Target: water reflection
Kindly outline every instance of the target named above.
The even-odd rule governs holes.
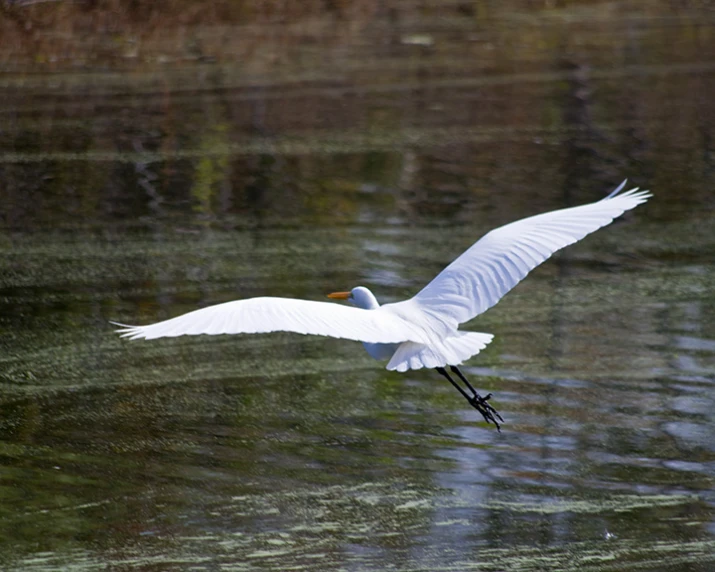
[[[498,333],[495,344],[467,369],[483,389],[495,392],[508,421],[503,436],[488,430],[463,408],[450,388],[426,372],[387,376],[353,344],[284,335],[249,338],[201,338],[127,344],[111,335],[104,319],[132,313],[147,321],[236,295],[235,288],[315,297],[337,280],[379,282],[369,269],[387,264],[398,280],[380,288],[395,299],[433,273],[417,246],[429,244],[430,259],[450,259],[454,246],[473,230],[452,225],[453,237],[440,243],[441,227],[387,228],[301,228],[245,233],[211,231],[204,240],[186,240],[181,232],[135,237],[118,250],[106,243],[69,240],[55,245],[36,234],[24,243],[22,266],[8,254],[16,275],[44,287],[17,286],[3,291],[16,307],[37,309],[11,318],[18,326],[3,364],[4,453],[8,467],[5,533],[30,550],[37,541],[37,527],[56,543],[41,546],[74,561],[71,538],[91,535],[102,551],[81,557],[120,563],[125,557],[112,553],[110,539],[137,537],[160,562],[163,556],[194,558],[228,545],[234,558],[263,559],[272,566],[310,562],[313,557],[371,567],[386,559],[408,569],[415,561],[464,566],[466,547],[493,546],[491,566],[515,558],[530,545],[545,546],[556,564],[566,557],[559,543],[585,542],[584,554],[608,556],[619,550],[646,563],[676,531],[681,541],[670,549],[686,551],[689,562],[700,561],[710,545],[699,535],[712,526],[712,417],[708,410],[712,344],[692,334],[711,335],[709,320],[696,320],[692,305],[711,311],[697,287],[667,280],[674,268],[657,264],[630,265],[632,256],[657,262],[657,250],[634,250],[637,229],[648,246],[664,226],[643,221],[614,230],[629,247],[604,270],[585,263],[606,248],[596,237],[578,248],[578,256],[543,268],[481,320],[477,328]],[[116,267],[132,269],[135,279],[114,293]],[[600,545],[604,528],[618,535],[614,545]],[[72,288],[65,282],[74,275],[93,287]],[[696,370],[682,366],[688,354],[700,360]],[[246,254],[221,255],[244,243]],[[34,522],[32,532],[20,533],[22,522]],[[61,258],[69,246],[77,249],[67,262]],[[340,259],[350,270],[333,271]],[[252,282],[240,286],[250,268]]]
[[[352,42],[332,52],[335,40],[289,41],[293,26],[271,28],[284,44],[264,39],[267,52],[292,55],[292,64],[258,68],[255,60],[189,63],[133,73],[21,74],[3,77],[0,155],[0,454],[2,458],[0,560],[5,569],[84,567],[217,567],[282,569],[522,570],[689,570],[711,564],[715,553],[713,376],[715,361],[712,251],[715,245],[712,184],[713,82],[711,27],[695,13],[676,18],[597,13],[577,6],[569,10],[406,20],[399,14],[353,30]],[[390,302],[413,294],[485,231],[523,216],[592,200],[627,175],[653,189],[655,200],[541,268],[471,327],[497,334],[493,344],[465,368],[482,390],[493,391],[507,422],[502,435],[487,429],[435,373],[388,374],[352,343],[285,335],[183,339],[130,344],[112,334],[106,320],[149,322],[220,301],[261,294],[320,299],[325,292],[365,283]],[[382,31],[395,41],[372,41]]]

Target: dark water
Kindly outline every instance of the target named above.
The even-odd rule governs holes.
[[[446,7],[441,19],[379,16],[359,23],[318,20],[307,27],[274,25],[252,57],[145,63],[119,70],[98,66],[71,72],[17,71],[0,76],[0,428],[0,562],[4,569],[460,570],[703,571],[715,566],[715,97],[715,34],[711,13],[641,13],[619,5],[592,4],[565,10],[472,14]],[[479,388],[491,392],[507,423],[499,435],[434,372],[388,373],[355,343],[283,334],[128,342],[115,336],[107,320],[144,324],[217,302],[263,294],[322,299],[325,293],[363,283],[385,302],[410,297],[485,231],[520,217],[598,199],[625,177],[655,193],[651,201],[547,263],[469,328],[496,334],[494,343],[463,367]],[[195,32],[230,35],[231,29]]]

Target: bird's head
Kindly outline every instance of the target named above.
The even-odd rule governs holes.
[[[349,291],[341,292],[335,292],[327,295],[330,299],[343,299],[356,306],[363,309],[374,309],[379,307],[379,304],[376,298],[370,290],[366,287],[358,286]]]

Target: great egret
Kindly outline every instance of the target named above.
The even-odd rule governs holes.
[[[493,338],[492,334],[460,331],[458,327],[491,307],[538,265],[558,250],[581,239],[652,196],[649,192],[636,188],[620,194],[625,182],[602,200],[589,204],[550,212],[516,221],[489,232],[451,263],[417,294],[408,300],[381,305],[369,289],[359,286],[350,291],[329,294],[328,298],[348,300],[354,307],[324,302],[272,297],[261,297],[218,304],[150,325],[134,326],[115,323],[123,337],[150,339],[183,335],[257,333],[285,331],[362,341],[369,355],[377,359],[388,359],[387,369],[403,372],[409,369],[434,368],[452,384],[485,419],[500,428],[501,415],[488,403],[491,393],[482,398],[458,368],[459,364],[480,352]],[[449,375],[446,366],[463,381],[464,389]]]

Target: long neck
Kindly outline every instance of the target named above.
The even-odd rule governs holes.
[[[359,306],[365,309],[376,309],[380,307],[380,305],[376,298],[372,295],[364,301],[366,302],[362,304]]]

